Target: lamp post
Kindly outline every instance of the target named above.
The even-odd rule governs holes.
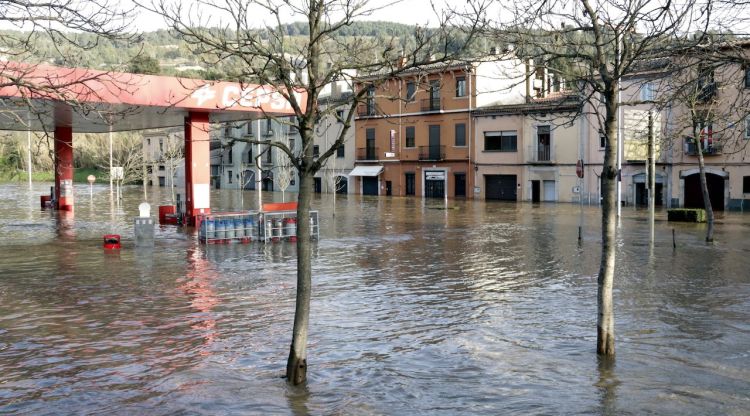
[[[96,179],[97,178],[93,175],[89,175],[88,174],[87,179],[90,185],[90,198],[94,197],[93,196],[93,185]]]

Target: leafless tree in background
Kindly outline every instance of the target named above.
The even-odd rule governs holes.
[[[597,121],[606,142],[602,180],[602,247],[598,281],[597,353],[604,357],[615,357],[615,346],[613,292],[616,252],[617,181],[619,176],[617,165],[617,138],[622,78],[637,72],[640,64],[646,61],[673,58],[703,43],[707,32],[731,27],[731,16],[743,16],[739,9],[728,10],[725,3],[691,0],[683,2],[673,2],[669,0],[583,0],[572,2],[557,0],[534,1],[521,0],[512,2],[503,0],[494,33],[497,38],[514,45],[520,56],[533,60],[533,64],[553,69],[576,86],[584,103],[582,114]]]
[[[322,110],[318,101],[325,86],[344,77],[348,71],[369,75],[377,73],[382,82],[404,71],[413,70],[425,64],[450,62],[469,43],[482,25],[488,0],[469,0],[460,12],[436,10],[433,29],[415,27],[410,39],[379,39],[361,36],[337,36],[338,32],[375,11],[367,0],[310,0],[274,2],[270,1],[219,0],[188,5],[177,1],[163,0],[150,6],[163,16],[168,25],[191,44],[196,53],[212,59],[208,64],[231,61],[235,66],[238,80],[273,85],[287,100],[294,112],[293,120],[279,119],[280,123],[290,124],[300,132],[301,144],[299,152],[269,140],[252,142],[272,145],[287,155],[297,171],[300,182],[298,195],[297,286],[296,308],[292,340],[286,374],[292,384],[305,383],[307,376],[307,343],[312,282],[309,212],[315,174],[344,141],[359,103],[364,99],[367,89],[356,91],[343,104],[350,110],[342,121],[343,128],[327,149],[322,149],[318,158],[314,157],[313,150],[315,123],[327,112],[335,112],[334,106]],[[285,22],[302,21],[307,23],[308,33],[302,37],[288,37]],[[306,92],[305,102],[300,102],[295,92]],[[221,25],[209,16],[221,16]],[[397,8],[398,0],[387,6]],[[370,80],[371,85],[381,81]]]

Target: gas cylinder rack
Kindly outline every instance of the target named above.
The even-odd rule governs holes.
[[[257,222],[258,214],[249,210],[248,212],[219,213],[199,216],[200,223],[199,234],[199,240],[204,243],[209,244],[248,243],[258,238],[258,231]]]
[[[269,212],[262,212],[258,214],[258,219],[259,231],[258,235],[260,240],[266,242],[270,241],[275,242],[284,240],[289,241],[296,241],[297,235],[297,215],[296,211],[273,211]],[[318,211],[310,211],[310,234],[312,238],[317,239],[319,235]]]

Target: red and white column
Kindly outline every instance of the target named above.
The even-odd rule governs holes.
[[[185,121],[185,179],[186,201],[186,221],[188,225],[195,225],[197,216],[203,214],[210,214],[210,160],[209,113],[203,112],[190,112]]]
[[[56,209],[66,211],[73,211],[74,203],[73,174],[74,174],[73,163],[73,142],[72,127],[66,127],[56,126],[54,133],[55,174],[55,189]]]

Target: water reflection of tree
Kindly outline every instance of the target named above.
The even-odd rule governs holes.
[[[599,394],[601,403],[601,407],[597,413],[603,415],[618,415],[622,413],[618,411],[617,402],[617,388],[620,383],[615,372],[615,364],[614,360],[604,357],[598,358],[598,380],[595,385],[599,390]]]

